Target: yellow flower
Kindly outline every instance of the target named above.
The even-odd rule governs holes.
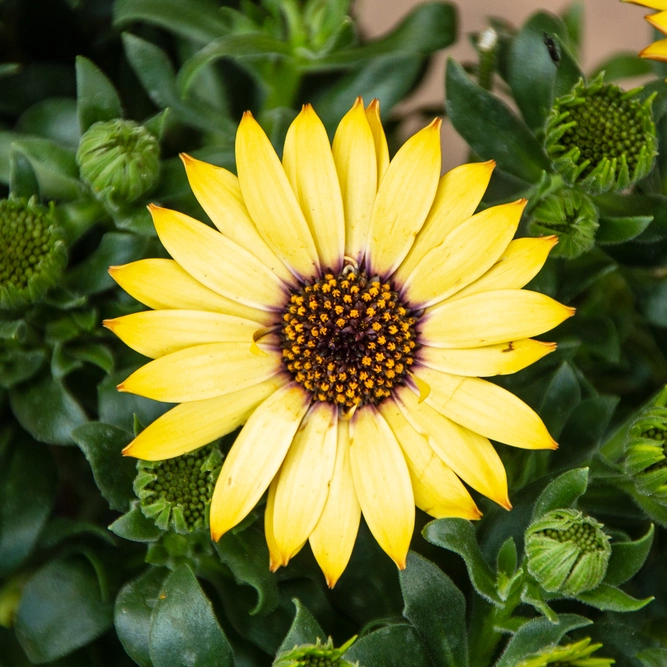
[[[415,504],[434,517],[481,517],[462,481],[509,510],[507,482],[502,462],[487,438],[526,449],[554,449],[556,445],[537,414],[511,393],[478,377],[513,373],[553,351],[555,345],[531,340],[571,316],[574,311],[539,293],[520,290],[543,266],[556,237],[513,239],[526,200],[492,207],[474,215],[492,173],[493,162],[462,165],[441,177],[439,120],[409,138],[390,163],[376,101],[365,110],[360,97],[341,121],[331,147],[324,126],[310,105],[306,105],[287,131],[282,164],[262,129],[249,112],[244,115],[235,140],[238,178],[226,170],[183,155],[190,186],[218,231],[181,213],[150,206],[158,236],[173,259],[146,259],[110,269],[115,280],[136,299],[153,309],[105,322],[130,347],[153,359],[118,386],[119,390],[178,405],[147,427],[123,453],[150,461],[183,455],[245,424],[223,465],[212,499],[210,523],[214,540],[241,522],[268,489],[264,526],[273,570],[287,563],[308,541],[331,587],[348,564],[362,514],[381,547],[403,569],[414,525]]]
[[[646,7],[650,9],[660,10],[655,14],[647,15],[645,18],[651,25],[663,33],[667,35],[667,0],[621,0],[624,2],[628,2]],[[644,58],[652,59],[662,61],[667,61],[667,39],[663,39],[655,42],[641,51],[639,55]]]

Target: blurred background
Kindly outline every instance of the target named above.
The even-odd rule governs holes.
[[[442,102],[444,90],[444,71],[446,58],[450,56],[461,62],[476,60],[475,52],[467,37],[470,33],[478,32],[487,26],[486,16],[501,17],[517,26],[521,25],[533,12],[546,9],[557,14],[572,4],[572,0],[551,0],[547,5],[541,0],[463,0],[457,4],[460,22],[459,29],[460,38],[454,46],[436,55],[427,77],[416,93],[399,108],[404,110],[424,106],[438,105]],[[616,0],[580,0],[585,12],[585,37],[581,63],[585,71],[590,71],[612,54],[621,51],[638,52],[652,41],[650,26],[640,18],[650,12],[646,8]],[[376,37],[390,30],[422,0],[358,0],[355,5],[355,13],[367,37]],[[466,160],[467,145],[446,122],[443,126],[443,162],[446,170]],[[407,130],[410,134],[416,127]]]

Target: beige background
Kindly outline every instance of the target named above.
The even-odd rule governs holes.
[[[557,13],[572,3],[568,0],[454,0],[459,12],[459,38],[454,46],[437,55],[424,83],[407,103],[408,107],[432,103],[441,103],[444,93],[444,69],[446,58],[450,55],[460,61],[474,60],[475,53],[467,38],[468,33],[478,31],[486,27],[486,16],[503,16],[517,26],[538,9],[545,9]],[[642,17],[650,11],[643,7],[624,3],[619,0],[582,0],[585,12],[585,24],[583,56],[584,71],[589,71],[611,54],[620,50],[637,52],[652,41],[650,28]],[[419,0],[356,0],[355,12],[366,35],[376,37],[390,30],[415,6],[420,4]],[[443,131],[443,156],[445,169],[465,161],[466,151],[464,143],[449,124],[445,123]]]

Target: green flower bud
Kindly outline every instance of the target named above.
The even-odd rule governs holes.
[[[559,242],[554,248],[551,254],[552,257],[576,258],[593,247],[595,242],[595,235],[599,226],[597,209],[591,200],[581,192],[574,190],[563,190],[555,194],[549,196],[539,203],[532,213],[532,219],[529,225],[529,232],[536,236],[556,234],[559,238]]]
[[[134,483],[134,490],[140,501],[140,507],[145,516],[154,520],[155,524],[161,529],[183,534],[208,527],[210,504],[215,483],[221,467],[222,455],[216,446],[203,448],[179,457],[162,461],[138,461],[137,465],[138,473]]]
[[[601,74],[589,85],[580,80],[569,94],[556,99],[547,121],[545,141],[545,147],[556,171],[562,175],[565,181],[595,195],[608,191],[623,190],[650,173],[657,151],[656,129],[652,117],[651,105],[654,95],[643,102],[633,99],[641,90],[640,88],[627,92],[612,84],[605,84]]]
[[[592,653],[598,650],[603,644],[590,644],[591,639],[587,638],[575,643],[563,646],[550,647],[518,664],[517,667],[609,667],[616,662],[611,658],[591,657]]]
[[[81,177],[93,190],[99,198],[115,204],[132,202],[148,192],[155,184],[158,178],[160,169],[158,140],[147,129],[132,121],[119,119],[111,121],[99,122],[92,125],[81,138],[77,154]]]
[[[644,495],[667,497],[667,408],[660,405],[655,405],[643,411],[631,426],[626,450],[625,467],[627,473],[632,476],[637,490]]]
[[[526,550],[528,571],[546,591],[572,595],[593,589],[600,584],[605,575],[611,551],[608,536],[604,533],[602,524],[578,511],[567,509],[560,509],[549,512],[542,518],[531,525],[526,532]]]
[[[352,663],[342,658],[343,653],[356,641],[356,636],[337,649],[334,648],[331,638],[324,644],[320,643],[319,638],[315,645],[308,645],[296,646],[292,650],[279,654],[273,664],[273,667],[357,667],[358,663]]]
[[[48,209],[38,204],[32,197],[29,201],[22,199],[10,199],[0,200],[0,246],[3,250],[0,254],[0,308],[5,309],[17,308],[36,301],[51,287],[56,284],[67,261],[67,252],[62,233],[53,218],[53,204]]]

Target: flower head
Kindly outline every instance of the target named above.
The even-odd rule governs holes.
[[[414,526],[415,504],[435,517],[477,518],[481,515],[462,481],[509,509],[506,470],[488,438],[527,449],[552,449],[557,446],[536,414],[513,394],[479,377],[516,372],[551,352],[555,345],[531,340],[574,313],[545,295],[520,289],[539,271],[555,241],[554,237],[512,240],[524,208],[524,200],[487,209],[474,215],[492,173],[493,163],[464,164],[440,178],[441,158],[438,120],[414,135],[390,161],[376,101],[365,109],[360,98],[341,121],[331,146],[324,126],[311,106],[305,106],[287,132],[282,163],[253,115],[245,113],[236,140],[238,178],[226,170],[183,156],[190,185],[217,230],[175,211],[150,206],[159,238],[174,259],[147,259],[110,270],[117,283],[153,310],[106,321],[106,325],[134,349],[154,359],[122,382],[118,389],[178,405],[146,428],[124,452],[149,461],[179,456],[245,424],[224,462],[211,505],[211,530],[214,540],[243,520],[267,490],[265,526],[273,570],[285,564],[309,541],[331,587],[347,567],[362,514],[381,547],[403,568]]]
[[[343,658],[344,653],[355,641],[357,637],[353,637],[341,647],[336,650],[330,637],[323,645],[318,639],[317,644],[296,646],[292,650],[284,652],[278,655],[273,663],[273,667],[358,667],[358,663],[351,663]]]
[[[660,10],[655,14],[647,15],[645,18],[651,25],[662,33],[667,34],[667,0],[621,0],[624,2],[628,2],[646,7],[650,9]],[[662,61],[667,61],[667,39],[662,39],[652,44],[641,51],[639,55],[644,58]]]
[[[29,200],[19,199],[8,199],[0,200],[0,246],[3,250],[0,256],[0,308],[6,309],[19,307],[35,301],[56,283],[67,261],[67,252],[62,233],[53,217],[52,210],[39,205],[33,198]]]
[[[572,595],[592,589],[599,585],[604,577],[611,554],[609,538],[603,530],[602,524],[576,510],[560,509],[549,512],[530,526],[526,532],[526,550],[528,570],[546,591]]]
[[[603,644],[592,644],[589,637],[572,644],[548,648],[536,655],[521,662],[517,667],[609,667],[616,662],[611,658],[591,657]]]
[[[625,189],[648,174],[652,167],[657,151],[656,131],[651,108],[653,96],[642,102],[633,99],[641,89],[625,92],[615,84],[605,84],[602,74],[588,84],[581,79],[569,93],[556,99],[547,121],[545,140],[546,149],[556,171],[561,174],[566,182],[594,195],[608,191]]]

